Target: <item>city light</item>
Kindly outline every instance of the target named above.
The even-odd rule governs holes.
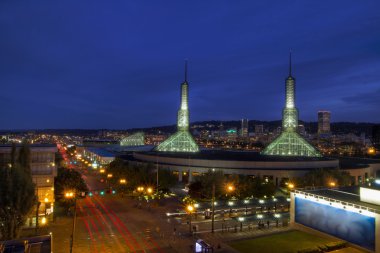
[[[107,178],[112,178],[113,176],[113,174],[107,174]]]
[[[234,185],[230,184],[227,186],[228,193],[229,192],[231,192],[235,190],[235,189]]]
[[[289,189],[294,189],[295,185],[293,183],[289,183],[288,186]]]
[[[194,211],[194,207],[192,205],[188,205],[187,207],[187,211],[190,212],[190,213]]]
[[[41,220],[41,222],[44,226],[47,222],[47,220],[44,216]]]
[[[375,148],[371,147],[370,147],[367,152],[368,152],[368,154],[372,155],[376,153],[376,152]]]
[[[74,197],[74,192],[66,192],[65,195],[66,198],[70,198]]]
[[[150,186],[148,189],[147,187],[147,193],[150,194],[154,191],[153,190]]]

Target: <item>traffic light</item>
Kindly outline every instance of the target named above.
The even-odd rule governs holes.
[[[106,193],[104,191],[100,191],[100,195],[104,196],[103,195]]]
[[[91,197],[93,196],[93,193],[91,192],[90,191],[88,195]]]
[[[117,192],[114,190],[112,190],[112,194],[115,194]]]

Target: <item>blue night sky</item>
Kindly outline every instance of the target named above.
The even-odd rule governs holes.
[[[188,1],[172,0],[154,1],[100,0],[30,1],[1,0],[0,5],[0,129],[51,128],[115,128],[120,129],[175,124],[177,110],[179,106],[179,86],[183,79],[183,66],[185,57],[189,59],[190,105],[191,122],[203,120],[236,120],[243,118],[262,120],[279,120],[284,102],[284,81],[288,71],[288,57],[289,47],[293,52],[293,72],[297,82],[296,101],[301,120],[316,121],[317,111],[323,109],[332,111],[332,121],[355,121],[380,122],[380,1],[375,1],[303,1]]]

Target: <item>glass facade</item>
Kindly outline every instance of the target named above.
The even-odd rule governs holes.
[[[285,82],[285,89],[286,93],[285,100],[285,108],[283,109],[282,120],[282,133],[261,152],[265,155],[295,156],[321,157],[320,152],[309,143],[301,136],[297,133],[298,121],[298,110],[295,106],[295,79],[291,75],[291,71],[288,77]]]
[[[284,131],[272,142],[267,146],[263,152],[263,154],[268,155],[291,156],[298,156],[317,157],[321,156],[319,152],[301,136],[295,131]]]
[[[186,80],[186,74],[185,76],[185,81],[181,85],[181,103],[180,108],[178,112],[177,123],[177,132],[159,145],[156,149],[156,151],[167,152],[198,152],[199,148],[189,131],[189,121],[188,98],[188,84]]]
[[[145,144],[144,140],[145,138],[145,136],[143,132],[137,132],[125,138],[124,138],[120,141],[120,145],[123,146],[141,146]]]

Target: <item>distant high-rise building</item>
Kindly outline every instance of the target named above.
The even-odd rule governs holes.
[[[264,132],[264,126],[262,125],[255,125],[254,129],[255,128],[254,132],[255,130],[255,135],[262,135]]]
[[[228,139],[236,139],[238,135],[238,133],[237,128],[234,127],[234,128],[227,129],[226,131],[226,135]]]
[[[188,89],[189,85],[187,81],[187,60],[185,66],[185,79],[181,86],[181,101],[180,108],[177,115],[177,132],[166,140],[156,147],[156,151],[165,152],[198,152],[199,148],[193,137],[189,131],[189,120],[188,97]]]
[[[240,131],[241,137],[248,137],[248,119],[242,119],[241,122],[241,133]]]
[[[299,125],[298,126],[298,133],[303,136],[305,136],[306,135],[305,126],[301,124]]]
[[[318,134],[329,134],[331,130],[330,129],[330,121],[331,113],[328,111],[319,111],[318,114]]]
[[[297,133],[298,123],[298,110],[295,105],[295,79],[292,75],[291,70],[291,53],[289,59],[289,74],[285,81],[285,90],[286,94],[285,101],[285,108],[283,109],[282,130],[281,134],[262,151],[263,155],[297,156],[322,157],[319,151],[304,139],[301,135]]]

